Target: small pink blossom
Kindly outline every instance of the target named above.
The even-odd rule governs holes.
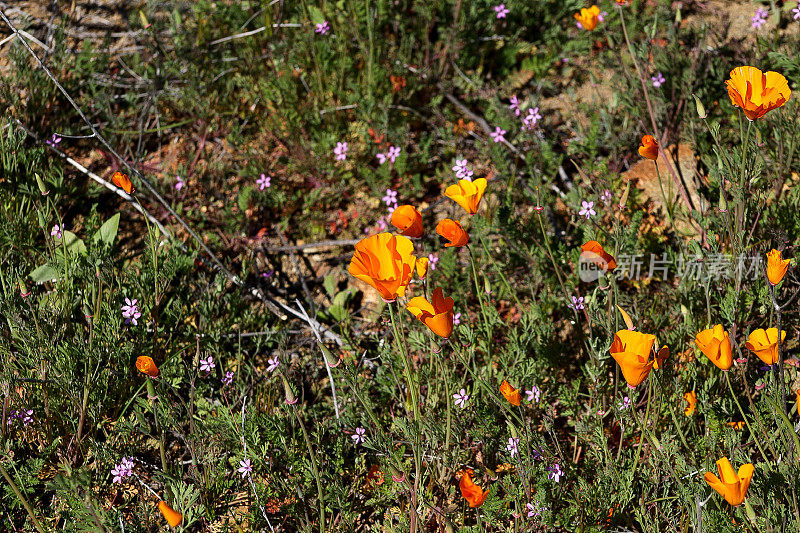
[[[428,255],[429,263],[429,269],[432,271],[436,270],[436,264],[438,263],[439,259],[437,255],[432,253]]]
[[[50,235],[55,237],[57,239],[61,239],[62,237],[62,228],[58,225],[54,225],[52,229],[51,230]]]
[[[271,185],[271,177],[267,176],[266,175],[262,173],[256,183],[259,187],[259,190],[264,190],[265,188],[269,188]]]
[[[523,130],[532,130],[533,128],[542,117],[539,113],[539,107],[529,108],[527,112],[528,113],[523,119]]]
[[[585,308],[584,303],[584,297],[578,297],[572,296],[572,303],[567,306],[575,310],[582,310]]]
[[[185,182],[181,176],[177,175],[176,176],[176,182],[174,186],[175,190],[179,191],[185,186]]]
[[[327,33],[330,29],[330,27],[327,21],[322,21],[324,22],[318,23],[315,26],[315,33],[317,33],[323,35]]]
[[[266,370],[271,373],[279,366],[279,361],[277,356],[275,356],[267,360],[268,364]]]
[[[215,364],[212,356],[208,356],[208,358],[204,360],[205,359],[200,359],[199,364],[200,362],[200,370],[204,372],[209,373],[215,368]]]
[[[540,400],[541,391],[537,386],[533,386],[530,390],[525,390],[527,397],[527,401],[532,402],[538,403]]]
[[[241,473],[243,479],[248,476],[252,472],[252,468],[250,459],[248,458],[240,461],[239,465],[237,472]]]
[[[585,216],[587,220],[596,214],[596,211],[593,209],[594,205],[594,201],[582,201],[582,208],[579,212],[579,216]]]
[[[346,160],[348,148],[348,142],[338,142],[334,149],[334,153],[337,161],[342,161]]]
[[[519,103],[516,95],[514,95],[510,98],[510,102],[509,109],[515,113],[515,116],[520,116],[521,112],[521,111],[519,107]]]
[[[228,386],[232,383],[234,375],[234,372],[230,371],[227,371],[225,375],[221,380],[221,381],[224,386]]]
[[[510,454],[512,458],[518,454],[518,448],[519,440],[518,438],[510,437],[507,444],[506,449]]]
[[[361,427],[356,427],[354,434],[350,436],[354,441],[354,445],[358,445],[364,443],[366,439],[365,434],[366,430]]]
[[[600,198],[604,203],[604,204],[608,205],[611,201],[613,197],[613,196],[610,190],[606,189],[605,189]]]
[[[453,324],[455,325],[459,325],[460,323],[461,313],[455,313],[453,319]]]
[[[399,156],[401,152],[401,148],[397,147],[389,146],[386,156],[393,164],[398,156],[399,158]]]
[[[798,2],[798,6],[792,10],[793,16],[793,20],[800,20],[800,2]]]
[[[761,28],[765,24],[766,24],[769,11],[763,7],[759,7],[751,18],[751,29],[757,29]]]
[[[469,397],[464,388],[463,388],[457,393],[453,394],[453,398],[455,399],[455,404],[461,407],[462,409],[466,407],[466,402],[468,401]]]
[[[496,13],[496,17],[497,19],[501,19],[506,18],[506,17],[510,12],[510,10],[505,7],[505,4],[499,4],[501,5],[494,6],[494,10]]]
[[[505,141],[504,135],[508,132],[502,129],[498,126],[499,127],[496,127],[495,131],[490,133],[490,135],[495,143],[500,143]]]
[[[120,464],[116,465],[111,471],[113,478],[112,483],[121,483],[125,478],[130,477],[133,473],[134,464],[132,458],[128,457],[123,457]]]
[[[661,87],[661,85],[665,83],[666,80],[661,72],[660,72],[656,75],[651,77],[651,79],[653,87],[657,88]]]

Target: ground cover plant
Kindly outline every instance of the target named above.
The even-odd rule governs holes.
[[[0,531],[522,532],[526,531],[767,532],[800,531],[800,372],[796,240],[800,231],[798,84],[800,77],[800,6],[794,1],[747,2],[642,0],[500,2],[343,0],[338,2],[77,0],[65,2],[0,2],[0,460]]]

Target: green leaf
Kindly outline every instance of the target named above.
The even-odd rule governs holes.
[[[53,267],[48,264],[44,264],[33,271],[28,275],[33,281],[37,283],[41,283],[53,281],[58,278],[58,273]]]
[[[333,273],[328,273],[324,278],[323,284],[325,289],[327,293],[330,297],[334,297],[336,294],[336,281],[335,277]]]
[[[117,213],[105,222],[93,236],[93,241],[96,242],[101,241],[109,245],[113,244],[118,232],[120,217],[120,213]]]
[[[76,253],[85,254],[87,251],[86,247],[82,239],[80,239],[73,233],[69,231],[62,231],[63,244],[56,249],[61,250],[65,247],[71,253]]]
[[[248,207],[250,198],[252,194],[253,190],[251,186],[245,186],[239,193],[237,201],[239,207],[242,213],[244,213]]]
[[[309,12],[311,19],[312,24],[318,24],[324,22],[325,20],[324,16],[321,10],[315,6],[309,6]]]

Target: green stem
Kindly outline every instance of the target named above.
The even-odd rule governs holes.
[[[309,456],[312,472],[316,481],[319,503],[320,527],[320,533],[326,533],[325,525],[326,523],[325,512],[324,495],[322,487],[321,480],[317,464],[316,456],[314,452],[305,426],[296,408],[292,405],[292,410],[301,429]]]
[[[761,453],[763,460],[767,463],[767,458],[765,453],[758,438],[756,438],[756,434],[753,430],[747,418],[733,389],[732,385],[730,381],[728,372],[727,371],[722,373],[724,374],[731,394],[743,419],[747,426],[750,433],[754,438],[754,440]]]
[[[0,473],[4,477],[27,512],[33,523],[39,533],[44,533],[45,531],[40,523],[37,519],[29,503],[25,497],[21,492],[11,477],[1,463],[0,466]]]
[[[487,318],[484,303],[481,294],[481,290],[478,279],[473,255],[469,246],[467,246],[473,278],[482,318],[487,341],[487,353],[491,353],[492,341],[492,335],[491,328],[488,317]]]

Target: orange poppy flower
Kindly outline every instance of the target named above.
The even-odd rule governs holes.
[[[742,504],[748,490],[754,471],[754,466],[748,463],[743,465],[739,468],[738,473],[734,471],[733,467],[727,457],[723,457],[716,462],[720,477],[710,472],[706,472],[704,476],[705,481],[731,505],[737,507]]]
[[[654,137],[650,135],[644,135],[642,138],[641,145],[638,149],[639,154],[643,157],[652,160],[657,160],[658,156],[658,144]]]
[[[738,431],[742,430],[743,429],[745,425],[745,421],[736,421],[732,422],[728,422],[727,425]]]
[[[600,10],[597,5],[593,5],[589,8],[582,8],[579,13],[575,13],[574,17],[583,28],[590,31],[594,30],[599,22]]]
[[[363,239],[355,245],[355,251],[348,269],[350,274],[375,288],[383,299],[388,302],[394,301],[398,296],[403,296],[413,274],[416,258],[413,254],[413,244],[408,238],[387,233],[381,233]]]
[[[767,275],[771,285],[777,285],[784,277],[787,271],[790,261],[782,259],[782,252],[775,249],[772,249],[767,255]]]
[[[596,265],[605,271],[607,271],[615,269],[617,265],[613,256],[605,251],[598,241],[589,241],[581,246],[581,260],[590,262]]]
[[[462,179],[456,184],[448,186],[445,191],[445,195],[459,204],[468,214],[473,215],[477,212],[479,205],[488,183],[485,178],[479,178],[473,181]]]
[[[445,244],[445,247],[460,247],[466,245],[469,239],[469,235],[463,228],[459,222],[449,219],[443,219],[437,224],[436,233],[448,240],[449,242]]]
[[[800,390],[799,388],[796,392],[796,398],[797,412],[799,416],[800,414]]]
[[[628,0],[616,0],[616,3],[621,6],[627,4]]]
[[[653,369],[657,370],[662,367],[664,363],[669,356],[669,349],[667,345],[661,347],[658,352],[655,358],[653,365]]]
[[[416,208],[410,205],[402,205],[393,210],[391,217],[391,223],[400,231],[401,235],[414,238],[418,238],[422,236],[424,231],[421,214]]]
[[[692,416],[696,411],[696,406],[697,400],[695,391],[690,391],[683,395],[684,400],[688,402],[688,404],[684,411],[686,416]]]
[[[504,379],[499,389],[500,391],[507,401],[516,406],[519,406],[521,403],[521,395],[519,390],[514,388]]]
[[[698,348],[721,370],[726,371],[730,369],[733,361],[732,354],[732,345],[728,333],[721,324],[717,324],[713,328],[704,330],[696,334],[695,341]]]
[[[156,365],[152,358],[148,356],[138,356],[135,364],[137,369],[142,373],[147,375],[151,377],[158,377],[159,373],[159,370]]]
[[[461,476],[459,485],[462,495],[467,501],[472,509],[479,507],[484,503],[489,491],[484,491],[472,481],[471,476],[472,471],[468,470]]]
[[[111,180],[113,184],[122,189],[129,194],[133,193],[135,189],[129,177],[125,174],[121,172],[117,171],[112,176]]]
[[[449,338],[453,330],[453,312],[454,300],[450,297],[443,297],[443,288],[436,288],[433,293],[432,301],[428,302],[424,297],[414,297],[407,304],[407,310],[412,313],[415,317],[426,325],[432,332],[441,337],[445,338]]]
[[[767,365],[773,365],[778,363],[778,332],[777,328],[770,328],[766,330],[760,329],[751,332],[746,343],[745,347],[754,353]],[[780,331],[780,340],[782,344],[786,335],[786,331]]]
[[[424,279],[427,274],[428,270],[429,262],[429,257],[418,257],[416,263],[416,270],[417,274],[420,279]]]
[[[620,330],[616,334],[609,351],[620,367],[629,387],[634,388],[640,384],[648,375],[653,367],[655,360],[650,360],[650,355],[655,339],[654,335],[627,330]]]
[[[772,110],[782,106],[791,97],[791,91],[785,77],[777,72],[763,72],[755,67],[743,66],[731,70],[730,79],[726,81],[728,92],[732,105],[741,108],[749,120],[756,120]]]
[[[180,524],[183,518],[183,515],[173,509],[164,501],[161,501],[157,504],[160,511],[169,525],[174,527]]]
[[[392,88],[393,92],[398,92],[406,86],[406,79],[402,76],[390,75],[390,80],[392,84]]]

